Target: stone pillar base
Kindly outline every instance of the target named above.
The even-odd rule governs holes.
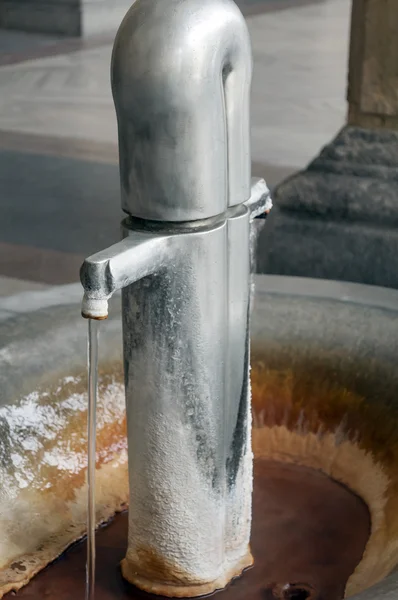
[[[337,136],[304,171],[297,173],[277,187],[273,195],[275,206],[260,237],[258,255],[258,272],[265,273],[327,278],[398,288],[398,131],[371,130],[347,126]]]

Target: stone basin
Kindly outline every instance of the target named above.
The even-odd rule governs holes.
[[[357,600],[392,600],[398,596],[398,575],[394,572],[398,563],[398,399],[398,291],[339,282],[258,275],[252,322],[253,447],[255,458],[255,479],[253,544],[256,566],[222,594],[233,599],[327,600],[354,595]],[[72,285],[0,299],[0,521],[3,534],[0,544],[0,595],[23,586],[85,532],[86,323],[80,318],[81,285]],[[119,298],[112,300],[109,320],[101,327],[97,491],[97,522],[104,522],[127,507],[127,475]],[[62,560],[49,567],[16,595],[27,598],[73,598],[80,595],[84,581],[84,546],[73,547]],[[120,575],[115,567],[122,556],[126,524],[124,513],[98,534],[99,548],[106,548],[100,571],[112,565],[106,592],[99,588],[98,599],[144,597],[120,584]],[[271,554],[287,558],[270,566],[267,551],[272,546]],[[329,581],[336,569],[343,575],[338,588]],[[290,591],[279,586],[279,572],[292,587]]]

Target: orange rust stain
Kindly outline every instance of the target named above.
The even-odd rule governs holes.
[[[257,357],[253,362],[251,374],[252,388],[253,426],[258,427],[283,425],[293,431],[299,429],[303,432],[324,433],[335,433],[340,430],[344,439],[358,443],[359,447],[372,453],[375,458],[389,469],[396,469],[398,462],[398,422],[396,412],[388,408],[385,403],[370,402],[367,398],[340,384],[338,380],[327,378],[309,365],[308,368],[268,368],[265,361]]]
[[[137,559],[135,566],[136,574],[152,580],[175,585],[191,585],[199,582],[193,581],[189,574],[178,565],[163,556],[152,548],[146,547],[139,547],[134,549]]]
[[[77,490],[84,485],[86,474],[87,450],[87,411],[82,410],[69,413],[69,417],[65,417],[63,426],[57,433],[56,439],[42,439],[42,449],[36,456],[38,461],[36,481],[36,486],[42,489],[44,493],[54,494],[68,500],[73,500]],[[97,432],[97,469],[103,465],[110,462],[119,456],[122,450],[127,449],[126,426],[126,418],[110,412],[105,423]],[[87,390],[87,380],[85,375],[61,384],[56,380],[52,386],[46,386],[46,392],[39,402],[44,405],[48,404],[56,409],[57,404],[71,397],[75,394],[85,394]],[[123,373],[121,365],[117,363],[100,370],[98,390],[99,405],[105,393],[109,394],[109,386],[114,383],[120,384],[123,380]],[[76,466],[73,470],[59,469],[57,465],[48,465],[45,461],[41,462],[46,452],[51,452],[58,448],[61,454],[67,456]]]
[[[349,591],[355,593],[376,583],[384,578],[397,565],[398,509],[398,399],[386,373],[386,382],[374,375],[384,370],[371,371],[373,365],[357,364],[352,359],[349,368],[344,364],[344,357],[315,356],[296,356],[275,352],[265,352],[252,358],[252,375],[253,439],[255,455],[263,442],[268,449],[268,441],[277,439],[280,444],[278,456],[296,456],[298,464],[328,465],[329,454],[322,457],[322,439],[324,434],[332,438],[337,449],[340,442],[350,442],[344,447],[348,457],[355,447],[363,453],[362,458],[354,452],[351,457],[359,461],[353,470],[353,462],[347,458],[347,470],[344,463],[334,463],[333,474],[367,502],[372,516],[372,532],[363,560],[349,581]],[[332,447],[325,445],[329,453]],[[289,431],[296,436],[289,437]],[[382,394],[385,388],[388,395]]]

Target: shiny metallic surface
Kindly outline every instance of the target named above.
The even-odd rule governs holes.
[[[113,246],[86,259],[81,268],[80,276],[85,292],[82,308],[82,316],[89,318],[106,318],[108,313],[108,300],[115,292],[148,275],[158,270],[173,258],[173,237],[165,235],[155,235],[148,232],[138,232],[133,236],[129,236]]]
[[[233,0],[137,0],[126,16],[116,37],[112,62],[112,87],[118,116],[122,207],[131,216],[123,222],[123,241],[85,260],[80,276],[85,291],[82,312],[87,318],[106,318],[108,300],[116,290],[122,289],[122,308],[130,486],[129,543],[122,569],[125,578],[144,590],[168,596],[199,596],[223,587],[252,562],[249,546],[251,519],[252,467],[249,361],[250,269],[254,238],[250,239],[250,222],[270,207],[270,195],[264,180],[250,180],[249,117],[248,106],[251,72],[250,44],[244,20]]]
[[[250,209],[251,220],[258,217],[271,210],[272,206],[272,201],[268,187],[265,181],[260,178],[252,178],[251,183],[251,193],[249,198],[244,204]]]
[[[233,207],[220,216],[198,221],[163,225],[159,223],[135,219],[125,220],[123,230],[124,239],[111,247],[87,258],[81,267],[80,278],[85,291],[82,306],[82,315],[86,318],[105,319],[108,314],[108,301],[115,292],[149,275],[159,271],[174,260],[176,253],[183,251],[184,241],[183,234],[205,232],[226,221],[232,222],[239,211],[239,207]],[[268,187],[263,179],[253,178],[250,197],[242,206],[248,208],[249,220],[252,224],[250,230],[250,238],[251,272],[254,272],[254,262],[257,237],[263,221],[253,221],[256,217],[271,209],[272,203]],[[243,240],[236,236],[236,248],[242,248]]]
[[[123,21],[116,38],[112,61],[112,88],[118,118],[122,203],[123,210],[137,217],[163,221],[185,221],[207,218],[224,212],[228,206],[236,205],[248,199],[250,192],[250,176],[249,99],[252,67],[250,41],[244,17],[232,0],[138,0],[133,5]]]
[[[154,551],[161,554],[166,564],[176,562],[178,569],[185,573],[184,583],[187,588],[209,584],[222,578],[231,559],[226,549],[228,516],[238,516],[233,505],[227,513],[226,507],[246,469],[251,482],[251,463],[244,460],[250,437],[247,398],[248,381],[247,324],[249,261],[248,250],[239,256],[234,278],[229,282],[230,264],[227,247],[237,233],[247,242],[249,232],[249,212],[242,206],[237,216],[210,230],[178,236],[179,253],[166,269],[123,290],[123,317],[130,484],[129,545],[125,569],[140,576],[134,582],[142,584],[155,575],[140,557]],[[250,507],[244,506],[243,535],[237,553],[238,561],[248,554]],[[172,569],[166,574],[174,585],[179,585],[177,575]],[[245,501],[250,506],[250,494],[246,494]]]
[[[252,186],[250,198],[245,204],[249,207],[251,216],[250,239],[250,269],[252,274],[257,272],[256,266],[257,260],[257,244],[259,236],[265,224],[265,219],[260,217],[264,217],[269,213],[272,208],[272,199],[266,183],[263,179],[257,178],[252,178]],[[254,278],[252,278],[251,287],[251,294],[253,297],[255,287]]]

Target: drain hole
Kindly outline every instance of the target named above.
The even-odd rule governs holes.
[[[284,595],[284,599],[289,600],[309,600],[311,593],[307,590],[300,588],[293,588],[291,589],[286,591]]]
[[[306,584],[286,584],[282,585],[280,584],[273,587],[273,595],[276,600],[315,600],[314,591],[312,587]]]

